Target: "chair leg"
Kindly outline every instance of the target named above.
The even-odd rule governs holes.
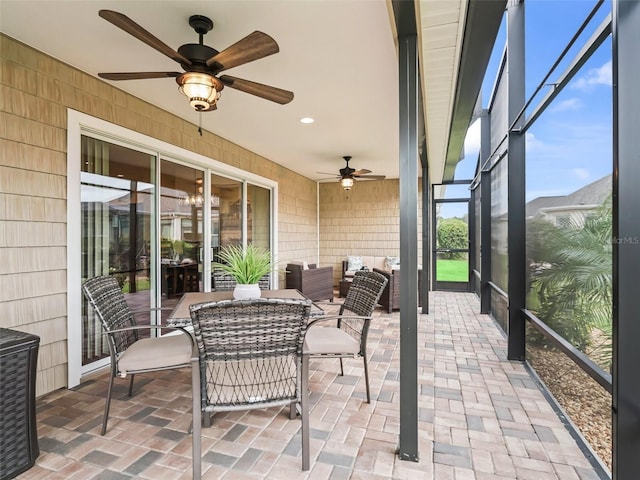
[[[201,478],[201,412],[200,387],[200,372],[198,364],[192,360],[192,424],[193,428],[192,433],[192,478],[195,480]]]
[[[128,396],[131,397],[132,395],[133,386],[134,382],[134,374],[131,374],[130,382],[129,387]]]
[[[363,356],[364,367],[365,379],[366,387],[367,403],[371,403],[370,400],[370,389],[369,384],[368,365],[366,353]]]
[[[295,419],[297,416],[297,403],[295,402],[290,404],[290,408],[289,417],[291,420]]]
[[[344,376],[343,361],[342,357],[339,358],[340,364],[340,375],[343,376]]]
[[[112,391],[114,376],[110,374],[107,395],[105,404],[105,408],[103,416],[101,435],[104,436],[106,432],[107,426],[108,417],[110,408],[110,403]]]
[[[302,358],[301,385],[301,400],[300,404],[301,408],[301,423],[302,463],[302,470],[307,472],[310,468],[310,456],[309,433],[309,416],[308,407],[309,409],[308,396],[309,359],[307,354],[303,354]]]

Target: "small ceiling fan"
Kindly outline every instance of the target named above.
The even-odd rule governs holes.
[[[200,15],[194,15],[189,18],[189,24],[199,36],[199,44],[185,44],[179,47],[177,51],[168,46],[124,14],[110,10],[99,10],[99,16],[180,64],[184,72],[138,72],[98,73],[99,77],[113,81],[173,77],[180,87],[180,91],[188,97],[191,105],[198,112],[215,110],[221,91],[225,86],[281,104],[288,104],[294,97],[293,92],[227,75],[217,76],[222,71],[277,53],[279,48],[275,40],[263,32],[255,31],[222,51],[217,50],[203,43],[203,36],[213,28],[213,22],[207,17]]]
[[[352,156],[342,156],[346,163],[345,167],[339,170],[339,175],[335,176],[340,182],[342,186],[345,190],[350,190],[355,182],[356,179],[371,180],[380,180],[385,179],[385,175],[367,175],[372,172],[367,169],[362,169],[356,170],[348,166]],[[322,172],[317,173],[328,175],[333,175],[333,174]]]

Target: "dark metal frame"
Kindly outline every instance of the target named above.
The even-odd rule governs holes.
[[[418,173],[417,164],[419,156],[418,149],[418,87],[419,83],[418,64],[417,35],[407,35],[399,38],[400,116],[400,250],[403,254],[403,267],[400,272],[401,285],[411,285],[417,277],[417,183]],[[402,288],[400,294],[400,428],[399,455],[401,459],[417,462],[419,458],[418,445],[418,409],[417,340],[418,336],[417,319],[417,288]]]
[[[507,156],[508,168],[507,179],[508,201],[507,221],[508,249],[508,293],[509,297],[508,340],[508,360],[525,361],[525,324],[522,312],[525,307],[526,294],[526,226],[525,207],[526,203],[525,162],[525,135],[519,131],[522,120],[520,113],[525,101],[525,20],[523,0],[510,2],[507,9],[508,33],[508,48],[507,65],[509,74],[508,83],[508,123],[511,127],[508,133],[508,152]]]
[[[613,55],[613,161],[614,165],[613,186],[613,391],[612,405],[613,425],[613,480],[637,478],[640,466],[640,383],[638,379],[640,324],[638,320],[637,281],[640,268],[640,213],[637,207],[640,202],[638,153],[640,149],[640,137],[637,132],[637,121],[640,108],[638,49],[640,42],[640,2],[613,0],[612,13]]]

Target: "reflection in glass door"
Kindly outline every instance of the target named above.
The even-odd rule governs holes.
[[[211,174],[211,242],[212,262],[219,261],[218,253],[222,247],[232,245],[243,245],[243,211],[242,182],[217,175]],[[220,289],[226,276],[223,272],[211,265],[211,290]]]
[[[155,156],[89,137],[81,136],[81,281],[100,275],[112,275],[117,279],[132,310],[149,310],[151,303],[151,273],[152,257],[151,238],[154,204],[153,199],[154,191],[153,182],[155,167]],[[99,320],[83,298],[82,303],[82,365],[86,366],[109,356],[109,350]],[[140,324],[148,324],[151,318],[147,315],[136,315],[136,321]],[[141,331],[141,336],[148,335],[148,331]]]
[[[248,184],[247,189],[247,243],[251,243],[259,247],[270,250],[271,248],[271,219],[270,215],[271,209],[271,190],[259,186]]]
[[[160,276],[161,304],[163,308],[176,306],[175,305],[183,293],[202,291],[203,241],[203,211],[205,207],[204,184],[204,171],[165,160],[161,160],[160,169]]]

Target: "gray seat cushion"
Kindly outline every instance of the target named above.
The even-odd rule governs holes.
[[[144,338],[137,341],[128,348],[120,357],[118,363],[119,375],[123,376],[130,372],[142,371],[150,369],[155,369],[168,368],[176,365],[189,364],[192,353],[192,345],[190,340],[186,334],[171,335],[155,338]]]
[[[311,355],[318,354],[338,354],[343,353],[357,355],[360,350],[360,343],[353,337],[336,327],[318,326],[313,326],[306,332],[304,347],[304,352]]]

